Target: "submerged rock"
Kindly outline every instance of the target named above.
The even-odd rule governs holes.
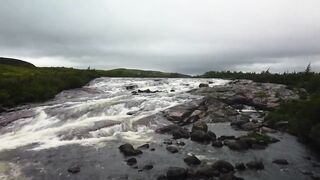
[[[170,180],[186,180],[187,178],[187,172],[188,172],[185,168],[177,167],[170,167],[167,172],[166,175],[167,179]]]
[[[188,129],[183,128],[178,125],[173,124],[171,125],[165,126],[156,130],[157,133],[164,134],[169,134],[173,135],[173,138],[176,139],[184,138],[188,139],[190,137],[190,133],[189,133]]]
[[[230,172],[234,170],[234,166],[230,163],[226,161],[222,160],[219,160],[217,161],[211,166],[215,169],[222,173],[226,173]]]
[[[137,162],[136,158],[131,158],[127,160],[127,165],[131,166],[137,164]]]
[[[121,145],[119,148],[120,152],[124,154],[126,156],[134,156],[142,154],[142,151],[134,149],[134,147],[130,144],[126,144],[128,143]]]
[[[185,158],[184,157],[184,161],[187,165],[191,166],[189,165],[197,165],[201,164],[201,162],[197,157],[193,155],[194,156],[189,156]]]
[[[246,165],[249,169],[262,170],[264,169],[264,165],[262,161],[253,161],[246,163]]]
[[[275,159],[277,160],[273,160],[273,163],[281,165],[287,165],[290,163],[285,159]]]
[[[172,152],[170,153],[175,153],[179,152],[179,149],[177,147],[173,146],[170,146],[166,147],[167,151]]]
[[[68,172],[73,174],[81,172],[80,171],[80,166],[78,165],[74,165],[68,168]]]

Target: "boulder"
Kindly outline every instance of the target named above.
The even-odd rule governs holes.
[[[215,169],[222,173],[226,173],[230,172],[234,170],[234,166],[230,163],[226,161],[222,160],[219,160],[217,161],[211,166]]]
[[[149,144],[145,144],[140,146],[136,149],[149,149],[150,145]]]
[[[219,180],[245,180],[243,178],[235,176],[233,173],[227,173],[225,174],[221,174],[221,177],[220,175]]]
[[[127,143],[122,145],[119,147],[120,152],[124,154],[126,156],[134,156],[142,154],[142,151],[134,149],[134,147],[130,144]]]
[[[199,84],[199,88],[205,87],[209,87],[209,84],[201,83]]]
[[[231,136],[223,135],[219,137],[218,140],[222,141],[227,140],[231,140],[235,139],[235,136]]]
[[[249,169],[262,170],[264,169],[264,165],[262,161],[253,161],[246,163],[246,165]]]
[[[191,175],[194,177],[198,177],[196,178],[203,177],[208,177],[219,176],[219,174],[220,174],[218,170],[214,169],[212,166],[206,165],[201,167],[196,168],[193,174]]]
[[[165,126],[156,130],[157,133],[164,134],[169,134],[173,135],[173,138],[176,139],[184,138],[188,139],[190,136],[188,129],[186,129],[174,124],[166,126]]]
[[[68,172],[73,174],[81,172],[80,171],[80,166],[78,165],[73,165],[68,168]]]
[[[207,122],[201,121],[197,121],[199,122],[194,123],[192,127],[192,132],[196,131],[200,131],[207,132],[208,131],[208,127],[206,123]]]
[[[262,123],[246,122],[248,123],[244,123],[246,124],[241,125],[241,129],[248,131],[255,130],[261,127],[262,125]]]
[[[167,171],[166,176],[168,180],[185,180],[187,179],[187,175],[188,171],[184,168],[178,167],[170,167]]]
[[[212,141],[215,141],[217,136],[216,135],[214,132],[210,131],[207,132],[207,133],[210,137]]]
[[[217,140],[216,141],[212,141],[212,146],[214,147],[218,147],[219,148],[223,147],[223,143],[221,141]]]
[[[193,131],[190,136],[191,136],[191,140],[194,141],[203,143],[207,143],[211,141],[211,139],[210,135],[203,131]]]
[[[168,146],[166,147],[167,151],[168,151],[172,153],[176,153],[180,150],[176,147],[174,146]]]
[[[287,165],[290,163],[285,159],[276,159],[272,161],[274,162],[273,163],[281,165]]]
[[[197,157],[193,155],[194,156],[186,156],[188,157],[184,158],[184,162],[188,165],[190,166],[194,165],[198,165],[202,163],[201,162]]]
[[[136,85],[127,85],[129,86],[125,86],[126,90],[132,90],[136,88],[138,88],[138,86]]]
[[[126,161],[127,163],[127,165],[131,166],[137,164],[137,162],[136,158],[131,158]]]
[[[236,169],[241,171],[246,169],[245,164],[243,163],[236,163],[235,166]]]
[[[244,141],[240,140],[227,140],[226,142],[225,140],[225,145],[229,147],[229,148],[233,150],[237,150],[242,151],[240,150],[245,150],[249,149],[249,148],[248,144]]]
[[[144,170],[149,170],[153,169],[153,165],[152,164],[148,164],[146,165],[141,169]]]

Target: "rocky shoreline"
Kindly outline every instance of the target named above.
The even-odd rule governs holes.
[[[172,122],[172,124],[156,129],[155,132],[161,134],[166,134],[171,137],[165,140],[163,143],[169,153],[178,153],[181,148],[189,141],[195,142],[215,148],[222,148],[224,145],[233,151],[259,150],[268,148],[269,144],[277,143],[280,140],[267,134],[285,130],[289,122],[270,123],[264,119],[269,111],[277,108],[281,102],[300,98],[298,94],[288,89],[284,85],[265,83],[257,83],[246,80],[235,80],[223,86],[208,87],[206,84],[200,84],[198,89],[190,91],[191,94],[203,96],[201,100],[194,101],[167,109],[162,114],[166,119]],[[168,167],[166,173],[156,178],[159,180],[212,179],[229,180],[239,180],[244,179],[235,175],[236,172],[246,171],[246,169],[258,171],[265,168],[262,160],[254,160],[246,162],[238,162],[234,164],[224,160],[218,160],[214,162],[203,162],[194,155],[187,155],[183,160],[188,167]],[[228,122],[232,128],[236,130],[247,131],[247,135],[237,136],[224,135],[218,136],[208,128],[208,124],[220,123],[218,122]],[[127,165],[137,168],[137,159],[131,156],[143,155],[143,150],[149,149],[149,143],[135,149],[131,144],[124,144],[119,147],[120,152],[127,157],[132,157],[127,160]],[[290,163],[285,159],[273,159],[273,163],[284,166]],[[138,171],[150,170],[154,167],[151,165],[146,165]],[[310,174],[313,179],[318,179],[320,177]]]

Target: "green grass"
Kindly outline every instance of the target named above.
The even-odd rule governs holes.
[[[19,61],[9,62],[8,61],[4,63],[0,63],[0,110],[2,106],[8,108],[27,103],[44,101],[53,98],[55,95],[64,90],[82,87],[92,80],[98,77],[166,77],[170,78],[181,77],[190,77],[185,75],[176,73],[167,73],[156,71],[148,71],[129,69],[118,69],[106,71],[98,70],[82,70],[70,68],[39,68],[27,65],[25,67],[25,63]]]
[[[77,88],[82,86],[86,84],[91,80],[99,76],[98,75],[97,72],[89,70],[79,70],[68,68],[35,68],[23,67],[7,65],[0,65],[0,105],[4,107],[11,107],[25,103],[30,102],[38,102],[42,101],[47,100],[54,97],[58,93],[63,90]]]

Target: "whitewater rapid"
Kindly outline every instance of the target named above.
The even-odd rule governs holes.
[[[101,142],[112,141],[147,142],[152,141],[152,137],[155,128],[162,124],[169,123],[163,120],[148,122],[138,122],[139,120],[160,112],[175,105],[182,104],[201,97],[192,95],[187,92],[193,89],[198,88],[200,83],[210,83],[209,86],[223,85],[228,82],[227,80],[215,79],[175,79],[133,78],[98,78],[89,83],[88,85],[82,88],[65,91],[57,95],[53,100],[40,104],[26,106],[17,111],[0,115],[0,119],[10,118],[14,121],[7,126],[0,129],[0,151],[30,146],[29,150],[41,150],[71,144],[78,144],[86,146],[94,145],[99,146]],[[134,96],[131,91],[138,91],[138,89],[143,90],[160,91],[156,93],[140,93]],[[131,90],[126,89],[127,86],[136,86],[136,88]]]

